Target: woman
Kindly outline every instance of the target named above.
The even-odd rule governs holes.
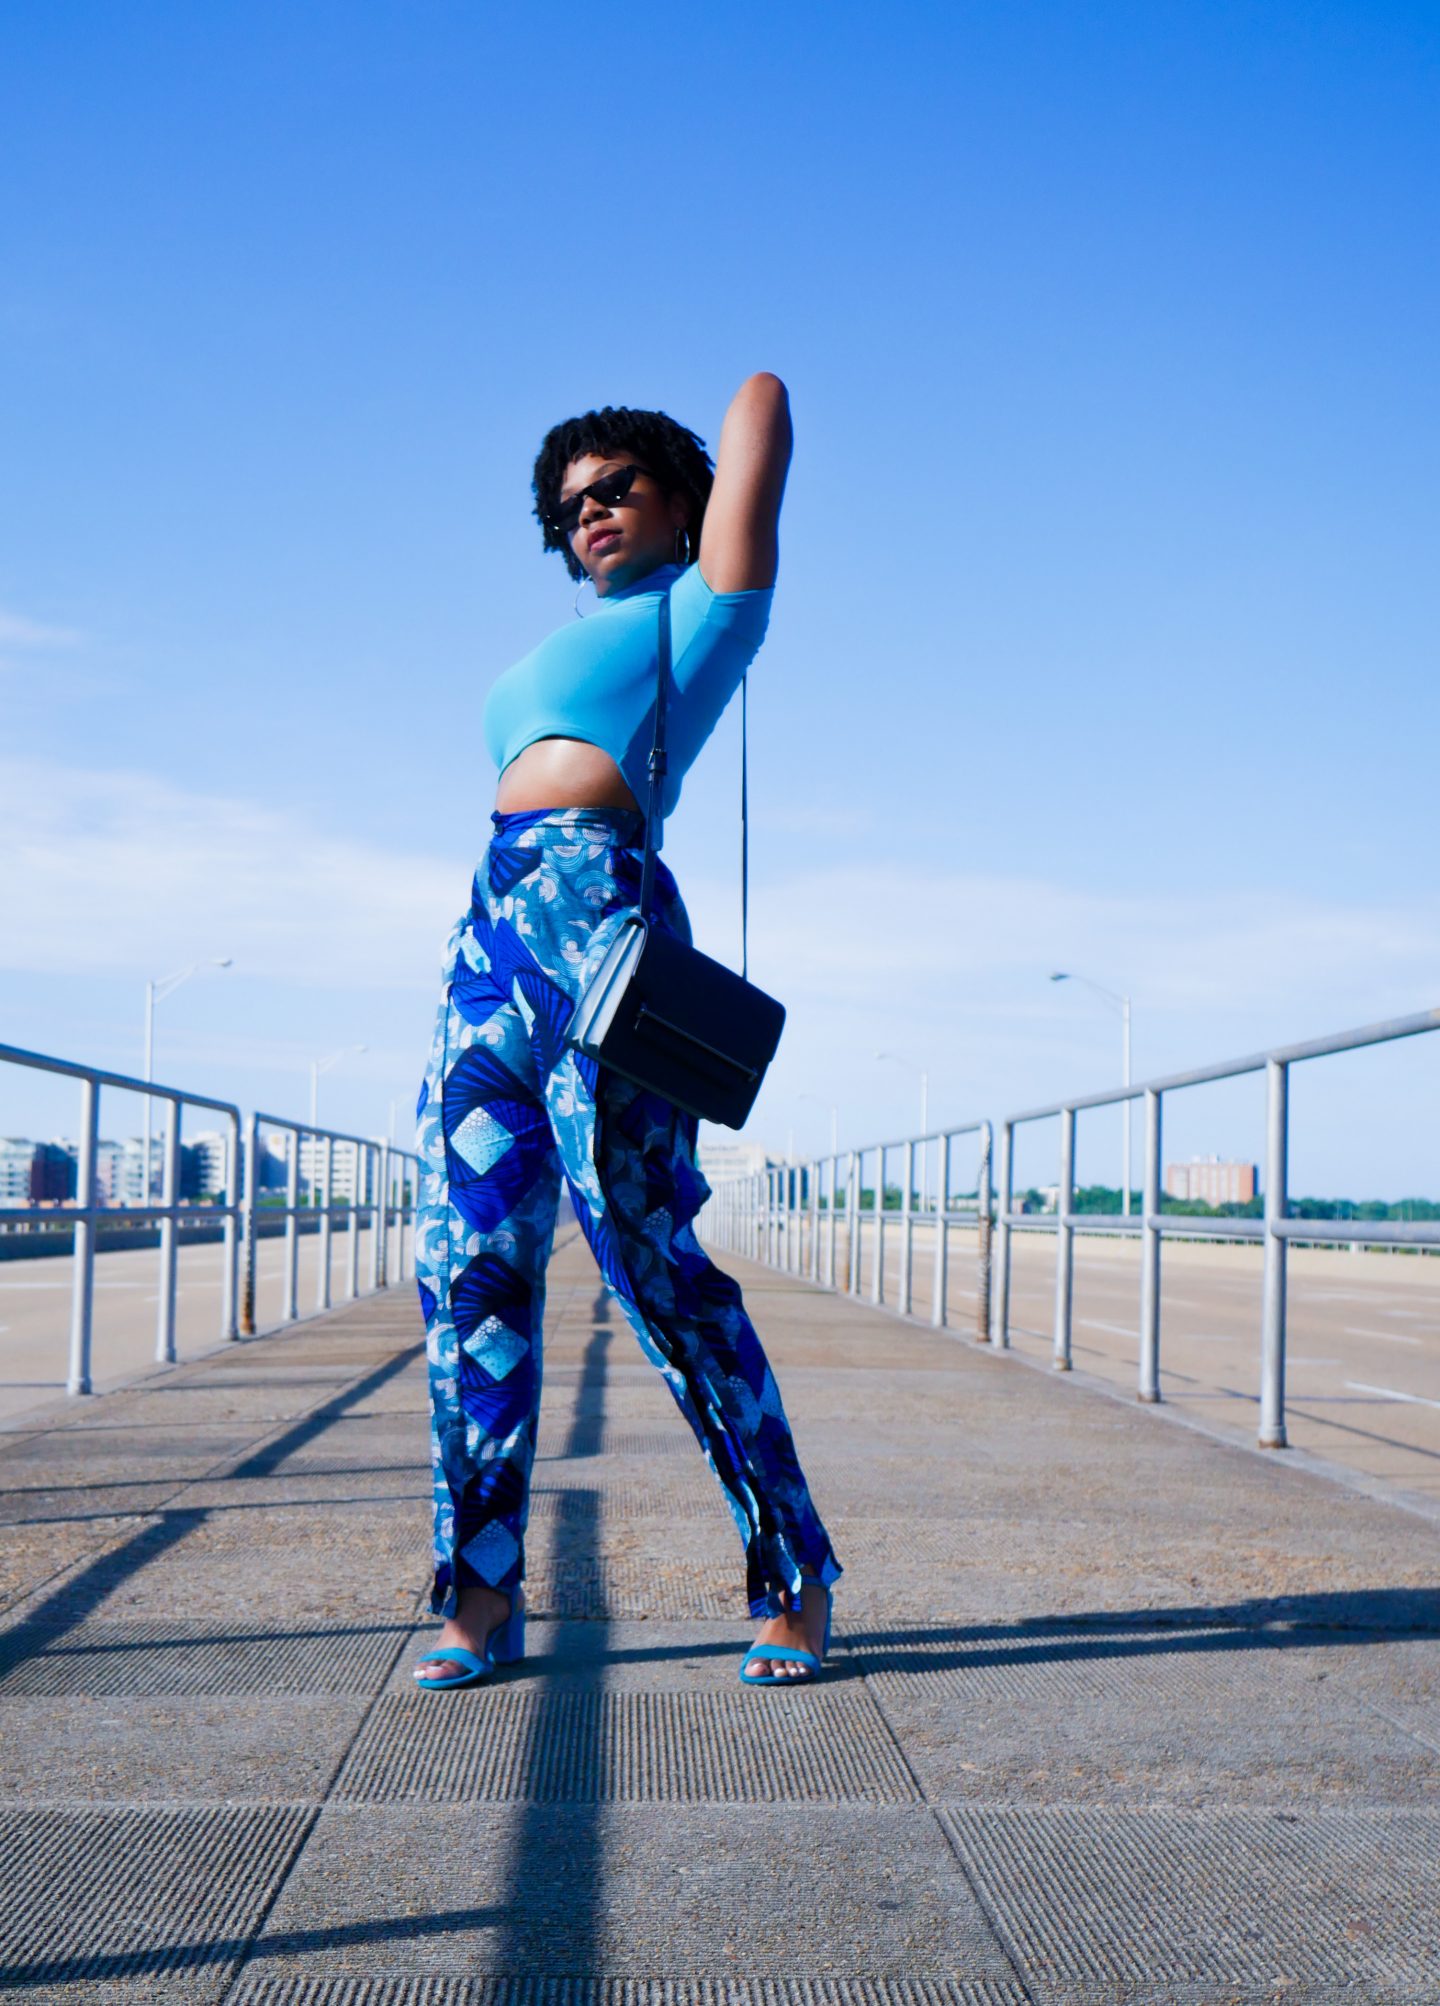
[[[745,1547],[749,1607],[763,1625],[739,1672],[746,1683],[772,1686],[815,1677],[828,1644],[831,1585],[841,1571],[805,1486],[778,1391],[736,1286],[704,1256],[690,1224],[709,1193],[695,1161],[696,1118],[597,1067],[563,1042],[572,1007],[639,889],[661,595],[670,593],[673,684],[668,688],[666,811],[764,635],[778,562],[778,518],[793,438],[784,384],[763,372],[745,381],[726,413],[714,474],[701,440],[662,413],[606,408],[552,428],[535,463],[534,492],[545,543],[598,602],[500,677],[485,703],[485,735],[500,772],[493,835],[445,954],[445,989],[418,1113],[422,1173],[416,1261],[429,1355],[435,1518],[432,1611],[445,1619],[438,1646],[413,1668],[426,1690],[472,1684],[523,1653],[523,1540],[539,1410],[544,1285],[562,1173],[599,1268],[649,1357],[660,1369],[723,1487]],[[689,941],[689,923],[672,875],[657,863],[654,922]]]

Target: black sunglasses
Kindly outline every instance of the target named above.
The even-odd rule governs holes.
[[[637,475],[650,473],[648,469],[631,463],[601,477],[559,503],[551,519],[551,527],[564,536],[571,536],[579,526],[585,498],[591,497],[604,507],[611,508],[623,501],[629,492]]]

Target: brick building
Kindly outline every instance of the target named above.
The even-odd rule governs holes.
[[[1252,1163],[1208,1157],[1165,1166],[1165,1193],[1174,1199],[1202,1202],[1216,1208],[1226,1204],[1245,1204],[1254,1199],[1258,1189],[1257,1167]]]

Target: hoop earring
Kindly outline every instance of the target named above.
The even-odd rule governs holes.
[[[690,562],[690,542],[688,530],[685,526],[679,526],[676,531],[674,549],[674,562],[682,568],[686,567]]]
[[[586,584],[593,584],[594,580],[590,578],[589,574],[585,574],[577,586],[574,603],[574,613],[576,618],[584,618],[580,611],[579,600]]]

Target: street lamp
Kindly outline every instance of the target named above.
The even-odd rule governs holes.
[[[838,1107],[834,1104],[830,1104],[831,1124],[831,1157],[838,1157]],[[824,1103],[822,1097],[808,1091],[801,1091],[796,1099]]]
[[[318,1137],[314,1132],[318,1125],[318,1085],[321,1074],[329,1071],[347,1055],[364,1053],[368,1048],[364,1043],[340,1048],[324,1058],[311,1060],[310,1123],[310,1169],[306,1179],[307,1193],[312,1196],[316,1187],[316,1170],[319,1159]],[[296,1137],[297,1149],[300,1141]],[[303,1151],[300,1158],[303,1164]]]
[[[874,1055],[876,1060],[893,1062],[913,1074],[917,1072],[920,1080],[920,1133],[922,1137],[928,1132],[928,1072],[902,1057],[886,1051],[877,1051]],[[920,1151],[920,1188],[919,1192],[920,1210],[923,1215],[926,1207],[928,1179],[928,1151],[922,1143]],[[909,1205],[908,1193],[905,1201]]]
[[[143,1078],[148,1082],[153,1082],[154,1034],[154,1014],[156,1005],[203,968],[212,966],[222,969],[232,966],[232,957],[213,957],[197,961],[166,977],[148,981],[146,987]],[[148,1204],[152,1194],[152,1096],[144,1096],[143,1128],[144,1136],[143,1175],[143,1202]]]
[[[1122,1084],[1128,1089],[1131,1084],[1131,998],[1108,989],[1085,976],[1057,971],[1049,976],[1052,982],[1075,981],[1091,989],[1119,1011],[1122,1021]],[[1123,1125],[1122,1180],[1122,1215],[1129,1218],[1131,1209],[1131,1103],[1127,1098],[1122,1104]]]
[[[324,1058],[311,1060],[310,1124],[312,1131],[318,1126],[318,1084],[320,1076],[331,1069],[346,1056],[365,1053],[368,1049],[367,1045],[359,1043],[341,1048]]]

